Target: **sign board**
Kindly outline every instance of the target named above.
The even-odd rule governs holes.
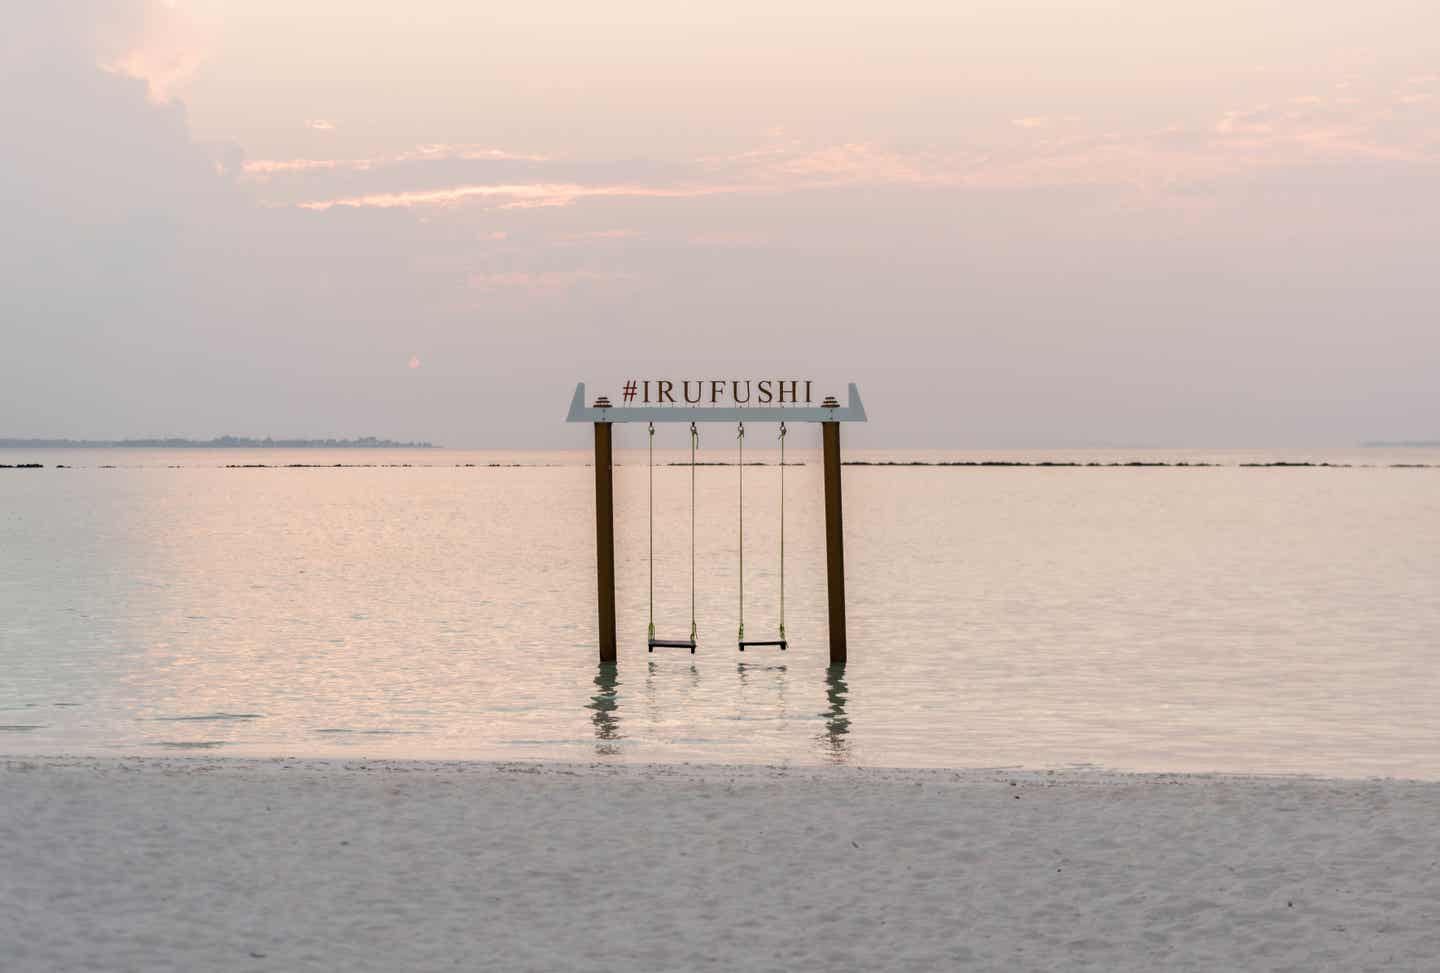
[[[617,404],[605,393],[587,405],[585,383],[577,384],[567,417],[568,422],[729,422],[742,421],[769,422],[820,422],[867,421],[856,383],[849,383],[847,401],[843,406],[834,396],[819,394],[813,379],[668,379],[627,379],[621,387]]]

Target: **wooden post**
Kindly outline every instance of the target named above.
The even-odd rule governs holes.
[[[827,575],[830,666],[845,666],[847,659],[841,478],[840,425],[838,421],[824,421],[822,426],[827,562]]]
[[[614,664],[617,658],[612,462],[612,423],[597,421],[594,425],[595,435],[595,481],[599,636],[599,660],[601,664]]]

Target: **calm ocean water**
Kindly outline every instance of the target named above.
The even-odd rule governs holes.
[[[222,754],[1059,767],[1440,777],[1440,469],[1391,468],[1387,463],[1440,463],[1440,450],[951,452],[851,458],[1239,462],[1278,460],[1376,464],[1344,469],[1096,469],[847,467],[844,476],[851,663],[842,674],[827,671],[822,498],[817,456],[796,449],[786,473],[786,620],[793,648],[737,654],[737,468],[699,468],[696,601],[700,651],[647,654],[647,514],[644,454],[622,453],[616,475],[621,659],[615,674],[595,666],[593,481],[586,454],[316,451],[5,451],[0,463],[43,462],[47,470],[0,470],[0,753]],[[684,637],[690,624],[689,470],[665,465],[655,471],[656,618],[660,636]],[[771,633],[778,621],[778,467],[745,467],[746,629],[751,638]],[[408,467],[223,469],[243,463],[423,463]],[[730,437],[710,437],[704,460],[730,460]],[[767,457],[751,437],[746,459]]]

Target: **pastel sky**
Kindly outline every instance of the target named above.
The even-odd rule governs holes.
[[[577,379],[613,394],[628,377],[813,377],[826,392],[860,381],[874,421],[854,441],[893,446],[1325,445],[1440,435],[1440,4],[1415,0],[1090,0],[1035,2],[488,2],[473,0],[80,0],[20,5],[0,39],[0,328],[0,436],[380,435],[466,446],[579,446],[584,438],[559,422]]]

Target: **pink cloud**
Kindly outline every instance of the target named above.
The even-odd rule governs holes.
[[[211,46],[210,38],[197,22],[176,9],[175,3],[162,0],[142,0],[130,7],[139,14],[138,30],[121,37],[100,38],[100,45],[110,48],[97,65],[104,70],[140,79],[146,82],[150,99],[156,102],[170,101],[176,90],[190,80],[205,59]]]
[[[373,194],[299,203],[300,208],[322,211],[335,207],[370,208],[405,208],[454,205],[468,200],[483,199],[502,199],[502,208],[528,208],[548,206],[568,206],[581,199],[603,197],[658,198],[691,198],[735,192],[735,187],[715,186],[672,188],[620,185],[537,184],[465,185],[440,189]]]
[[[489,147],[431,143],[420,145],[411,150],[391,155],[345,159],[296,159],[280,160],[266,159],[248,160],[242,165],[245,173],[253,177],[263,178],[274,174],[324,170],[353,171],[371,171],[386,165],[417,161],[463,160],[468,161],[503,160],[538,162],[550,161],[551,157],[538,154],[515,152]],[[334,123],[324,120],[314,120],[306,123],[308,127],[319,130],[334,130]]]
[[[696,234],[690,237],[688,242],[696,246],[726,249],[746,249],[760,247],[766,244],[766,236],[762,233],[750,231],[718,231]]]
[[[1215,132],[1223,134],[1247,133],[1254,134],[1264,134],[1273,131],[1273,126],[1265,120],[1268,116],[1268,106],[1260,106],[1249,110],[1226,112],[1215,127]]]
[[[1262,169],[1349,160],[1416,161],[1435,157],[1435,141],[1396,125],[1403,104],[1420,104],[1434,96],[1429,91],[1401,90],[1381,101],[1309,93],[1330,90],[1325,78],[1312,78],[1299,91],[1277,92],[1275,101],[1172,122],[1162,127],[1128,131],[1090,128],[1082,117],[1058,114],[1017,117],[971,136],[964,147],[912,148],[859,139],[827,144],[785,136],[743,151],[694,159],[688,177],[661,185],[618,182],[593,183],[567,173],[567,178],[455,185],[318,197],[297,205],[317,212],[335,208],[440,208],[480,202],[492,209],[537,209],[572,206],[589,199],[690,199],[718,195],[787,193],[869,186],[1011,189],[1073,185],[1128,185],[1152,192]],[[466,145],[432,144],[384,159],[257,161],[246,164],[246,172],[262,179],[267,173],[331,168],[366,169],[385,162],[451,158],[484,159],[518,158],[536,162],[535,172],[547,172],[546,157]],[[600,231],[554,240],[560,247],[620,237],[627,231]]]
[[[340,170],[362,171],[370,169],[373,164],[370,160],[293,159],[288,160],[248,160],[243,163],[243,170],[246,174],[254,176],[266,176],[277,173],[298,172],[320,170]]]
[[[644,235],[636,229],[620,228],[616,229],[570,233],[557,240],[553,241],[553,246],[560,247],[574,247],[589,243],[622,240],[637,239]]]
[[[518,293],[530,296],[553,296],[565,293],[579,286],[590,284],[608,284],[633,280],[633,275],[615,272],[577,269],[573,270],[528,272],[524,271],[513,271],[494,273],[472,273],[467,279],[467,285],[471,290],[484,294]]]

